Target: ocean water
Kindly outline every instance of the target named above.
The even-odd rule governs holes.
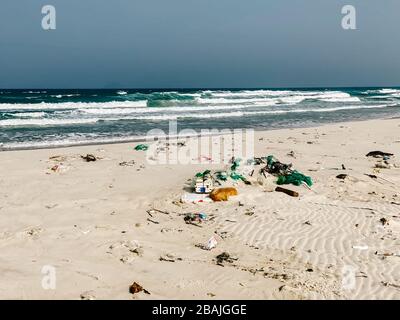
[[[168,133],[169,120],[178,120],[178,130],[190,128],[197,130],[203,129],[242,128],[269,129],[310,126],[326,123],[366,119],[400,117],[400,88],[362,88],[322,89],[262,89],[250,90],[246,89],[196,90],[0,90],[0,150],[31,148],[126,141],[145,136],[148,131],[154,129],[161,129]]]

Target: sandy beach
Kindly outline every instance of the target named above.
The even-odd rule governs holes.
[[[283,163],[292,163],[297,170],[312,177],[314,184],[310,190],[302,186],[284,186],[299,193],[297,198],[269,190],[264,185],[236,183],[239,194],[224,202],[191,204],[180,201],[196,173],[209,169],[224,169],[222,164],[150,165],[146,159],[146,152],[134,150],[135,143],[82,146],[65,148],[0,152],[0,299],[400,299],[400,123],[398,119],[329,124],[318,127],[255,132],[255,156],[275,155]],[[375,168],[379,160],[365,155],[375,150],[393,153],[389,168]],[[56,288],[43,288],[44,266],[55,268]],[[186,213],[205,213],[208,218],[199,225],[184,223]],[[216,232],[219,244],[211,251],[200,248]],[[135,281],[150,293],[131,294],[128,287]],[[86,163],[80,156],[93,153],[99,160]],[[215,257],[225,252],[232,258],[219,264]],[[338,174],[348,174],[344,179],[337,179]],[[57,165],[59,170],[50,170]]]

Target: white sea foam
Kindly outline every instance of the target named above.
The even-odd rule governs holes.
[[[387,94],[400,93],[400,90],[398,89],[382,89],[378,90],[378,94],[379,93]]]
[[[290,90],[245,90],[243,91],[204,91],[203,93],[213,97],[227,98],[242,97],[271,97],[294,96],[319,97],[331,98],[350,97],[349,93],[338,91],[312,91]]]
[[[360,102],[361,100],[357,97],[330,97],[326,98],[319,98],[318,100],[324,101],[327,102]]]
[[[0,150],[24,149],[41,148],[55,147],[70,146],[68,145],[75,146],[93,144],[113,143],[117,142],[132,141],[142,141],[144,137],[140,136],[131,136],[105,137],[96,135],[88,136],[83,136],[80,134],[68,134],[68,137],[60,136],[53,140],[32,141],[20,142],[12,142],[0,144]]]
[[[396,94],[400,93],[400,89],[386,88],[382,88],[384,89],[377,89],[369,90],[362,92],[365,94],[377,94],[375,93],[382,94]]]
[[[95,123],[100,119],[91,118],[89,119],[12,119],[0,120],[0,127],[10,127],[10,126],[14,127],[21,126],[25,127],[36,126],[52,126],[67,125],[84,124]]]
[[[313,113],[334,112],[344,110],[373,109],[391,107],[385,104],[386,105],[368,105],[348,106],[325,108],[282,109],[274,110],[249,111],[241,110],[243,111],[225,112],[219,113],[213,112],[201,113],[195,112],[183,113],[153,114],[146,115],[142,114],[132,117],[106,117],[84,118],[54,119],[9,119],[0,121],[0,127],[15,126],[47,126],[70,125],[95,123],[99,121],[118,121],[141,120],[160,121],[177,119],[192,118],[204,119],[223,118],[272,114],[301,113]],[[97,111],[105,111],[101,109]]]
[[[21,113],[16,113],[10,114],[14,117],[21,118],[41,118],[45,116],[47,114],[44,112],[23,112]]]
[[[296,91],[280,90],[254,90],[232,91],[214,91],[206,90],[208,91],[203,91],[203,94],[212,95],[210,96],[217,97],[225,98],[234,97],[257,97],[261,96],[265,97],[270,96],[276,96],[289,95]]]
[[[106,115],[129,114],[167,113],[176,112],[191,112],[206,111],[229,110],[233,110],[253,108],[267,107],[272,106],[276,104],[275,102],[259,102],[259,103],[252,105],[236,104],[238,105],[211,105],[203,106],[205,105],[195,106],[170,107],[134,108],[101,108],[79,109],[77,111],[85,114]]]
[[[48,110],[71,109],[94,108],[104,107],[107,108],[134,108],[147,107],[147,100],[141,101],[121,101],[103,102],[92,102],[88,103],[82,102],[73,102],[51,103],[47,103],[21,104],[17,104],[6,103],[0,104],[0,110]]]
[[[237,99],[217,98],[199,98],[195,100],[200,104],[239,104],[237,103],[246,104],[253,104],[262,102],[268,105],[268,104],[272,105],[276,104],[276,99],[269,98],[255,99],[257,98]]]
[[[60,98],[67,97],[71,97],[80,96],[80,94],[69,94],[61,95],[63,94],[59,94],[57,95],[50,95],[50,97]],[[29,98],[28,96],[27,98]]]
[[[326,108],[297,109],[263,110],[265,111],[240,111],[221,113],[185,113],[175,114],[153,115],[149,115],[133,117],[111,118],[104,118],[105,121],[132,120],[152,120],[156,121],[165,120],[169,120],[187,118],[209,119],[216,118],[223,118],[236,117],[257,115],[266,114],[275,114],[298,113],[303,113],[334,112],[344,110],[370,109],[374,109],[390,107],[387,105],[363,105],[361,106],[349,106]]]
[[[261,111],[257,111],[246,113],[246,115],[249,115],[254,114],[252,115],[261,114],[274,114],[295,113],[308,113],[333,112],[345,110],[371,109],[379,109],[383,108],[390,107],[389,105],[359,105],[357,106],[345,106],[341,107],[321,108],[300,109],[280,110],[273,110]]]
[[[338,91],[292,91],[284,90],[286,91],[266,90],[257,90],[255,91],[244,91],[232,92],[228,91],[224,92],[207,91],[207,94],[211,96],[211,98],[202,98],[198,99],[199,103],[210,103],[219,104],[217,103],[225,104],[237,102],[244,103],[253,103],[258,104],[259,102],[268,101],[289,104],[295,104],[303,102],[305,100],[310,99],[319,100],[327,102],[358,102],[361,100],[356,97],[352,97],[349,93]]]

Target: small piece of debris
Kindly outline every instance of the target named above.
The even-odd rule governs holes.
[[[370,152],[365,156],[368,157],[381,158],[386,157],[390,157],[394,155],[392,153],[388,153],[380,151],[372,151]]]
[[[124,161],[119,163],[119,166],[133,166],[135,165],[135,161],[133,160],[129,161]]]
[[[229,253],[225,252],[224,252],[216,257],[217,265],[224,266],[223,263],[225,262],[232,263],[237,260],[239,259],[237,258],[231,257]]]
[[[81,158],[87,162],[92,162],[97,161],[97,159],[94,155],[90,154],[85,155],[87,156],[81,156]]]
[[[381,218],[380,221],[384,227],[384,225],[388,225],[389,224],[387,219],[385,218]]]
[[[155,224],[159,224],[159,222],[151,219],[149,218],[146,220]]]
[[[96,300],[95,295],[94,297],[93,291],[86,291],[88,292],[83,292],[80,296],[81,300]]]
[[[159,260],[162,261],[171,262],[175,262],[177,260],[181,260],[180,258],[176,259],[172,254],[165,254],[167,255],[160,256]]]
[[[131,294],[135,294],[143,291],[146,294],[150,295],[150,292],[145,289],[139,284],[135,282],[129,287],[129,291]]]
[[[296,158],[294,151],[289,151],[291,152],[287,153],[287,157],[288,156],[295,158]]]

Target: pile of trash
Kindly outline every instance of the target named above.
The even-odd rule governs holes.
[[[372,157],[379,160],[375,163],[375,168],[378,169],[390,169],[394,167],[399,167],[399,165],[391,162],[391,161],[394,156],[394,154],[380,151],[371,151],[365,156],[368,157]]]
[[[278,179],[276,182],[278,185],[291,184],[298,186],[305,184],[310,188],[313,184],[311,177],[305,175],[297,171],[292,169],[292,164],[286,164],[282,163],[273,156],[268,156],[266,159],[267,164],[263,169],[262,167],[262,172],[266,172],[278,177]]]
[[[140,144],[134,147],[136,148],[133,148],[137,151],[147,151],[149,148],[149,146],[145,144]]]
[[[261,185],[268,184],[272,187],[271,191],[283,192],[291,196],[296,197],[300,195],[296,192],[275,185],[286,185],[291,184],[297,186],[303,185],[310,189],[313,184],[312,178],[294,169],[292,164],[286,164],[281,162],[271,155],[266,157],[255,158],[244,161],[238,158],[232,158],[227,169],[213,172],[209,170],[197,173],[194,178],[192,186],[194,193],[187,193],[182,196],[181,202],[186,203],[192,203],[224,201],[228,201],[229,197],[239,195],[235,186],[241,183],[245,185]]]

